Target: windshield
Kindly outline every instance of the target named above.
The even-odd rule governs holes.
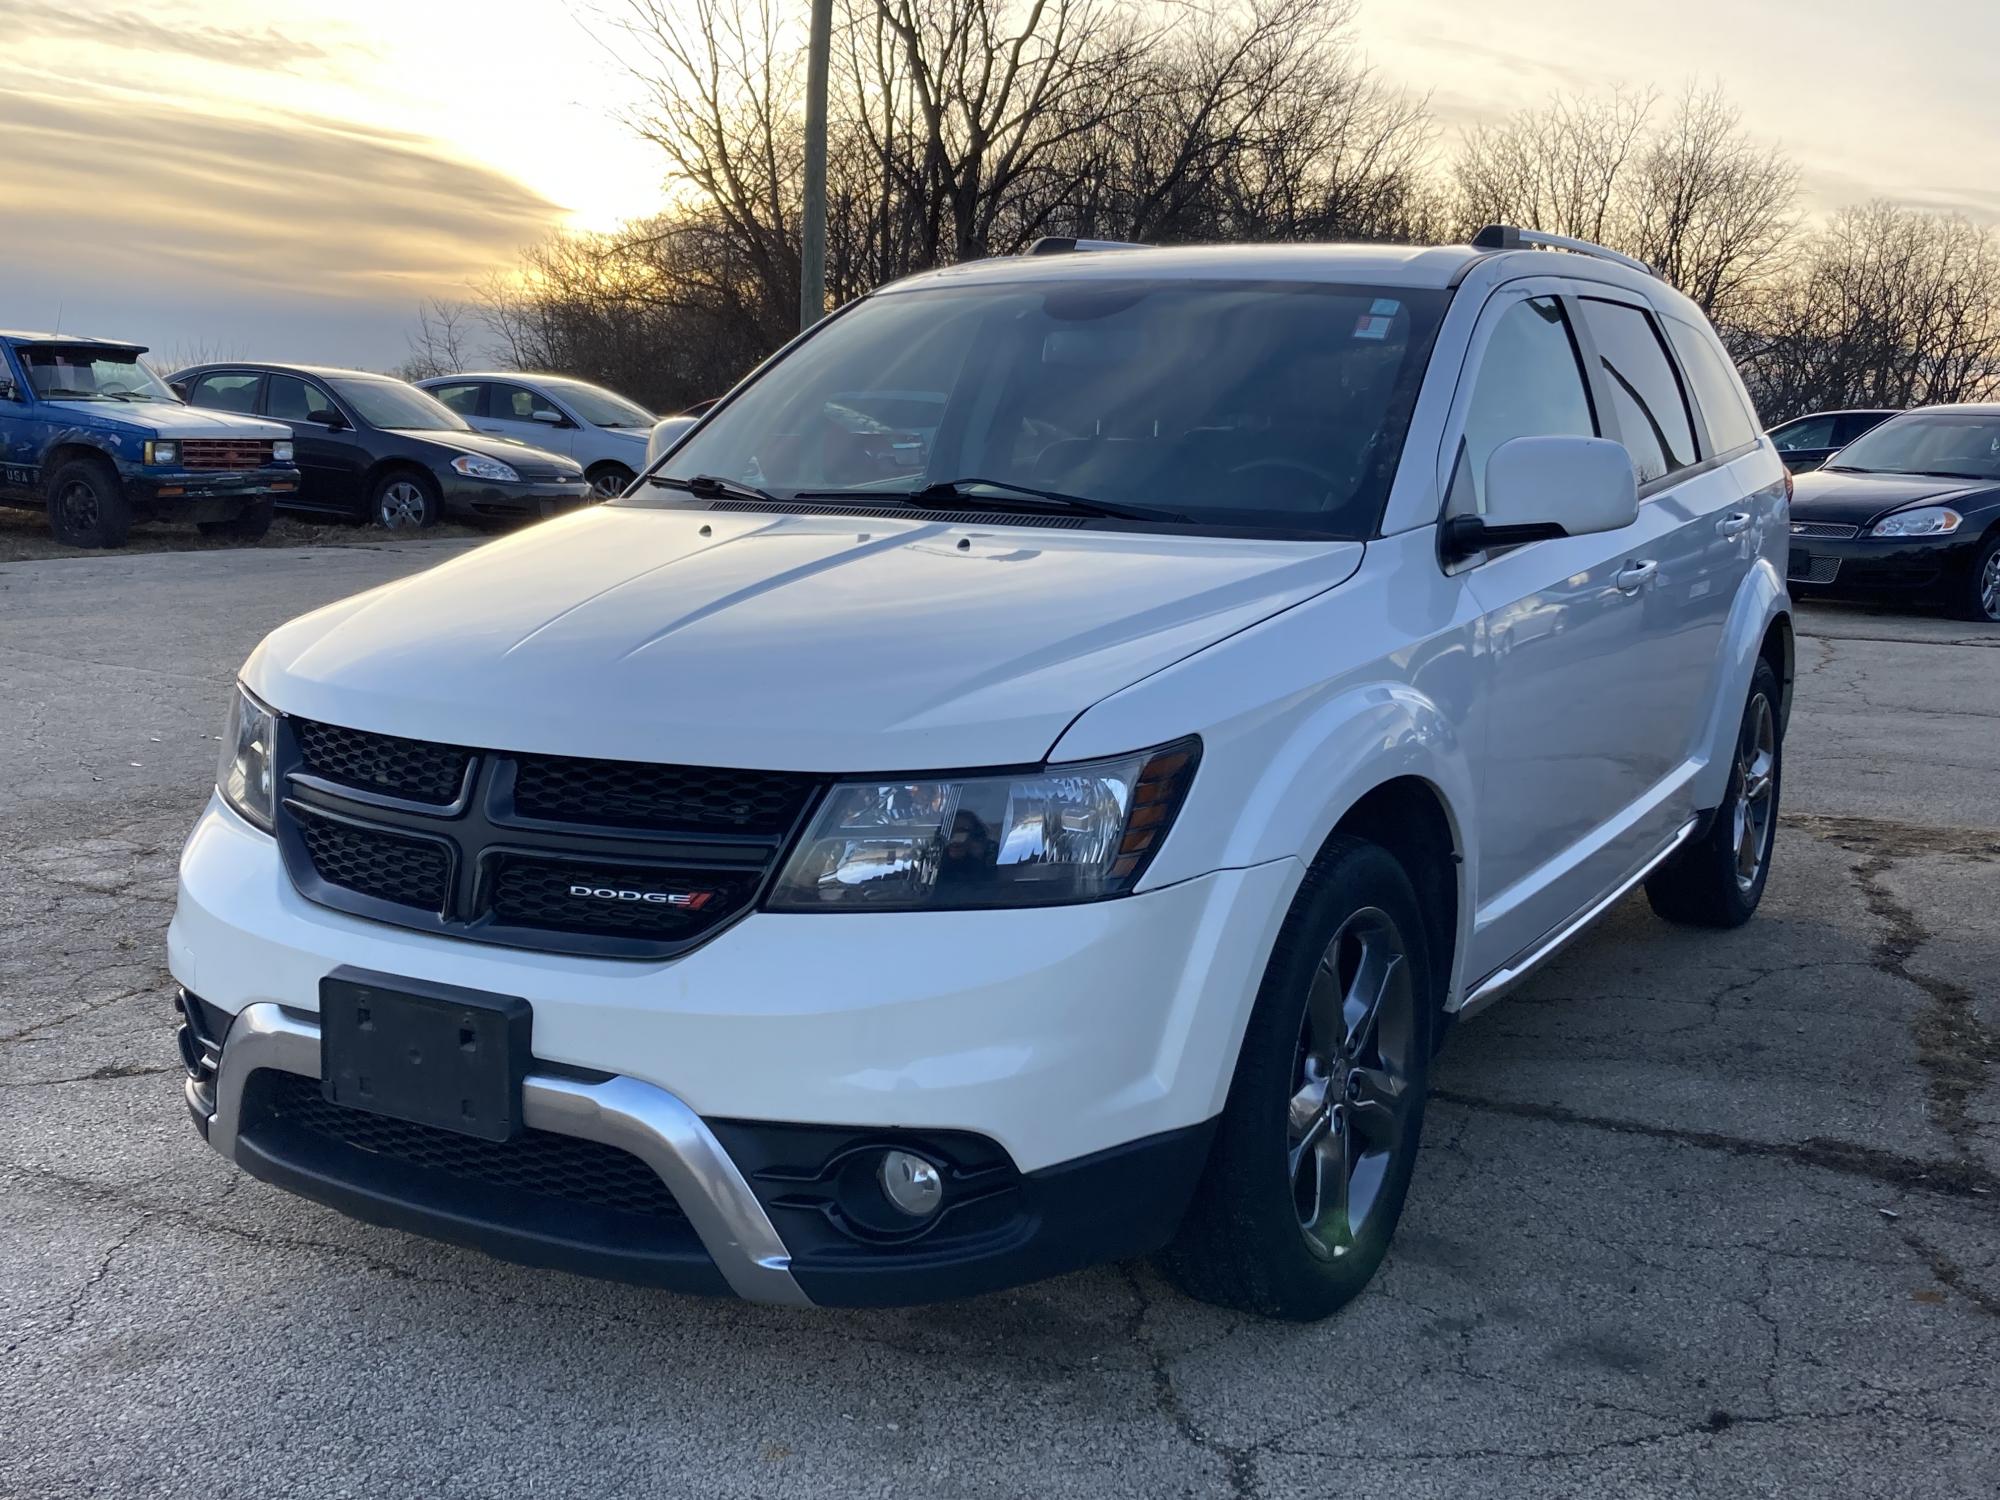
[[[579,381],[556,378],[542,378],[539,383],[570,406],[584,420],[598,427],[649,430],[658,419],[655,414],[606,389]]]
[[[37,395],[45,399],[121,401],[154,400],[179,403],[179,398],[139,360],[139,351],[108,352],[86,347],[75,348],[16,346]]]
[[[1419,382],[1448,293],[1320,284],[1088,279],[1069,282],[934,288],[880,294],[836,318],[713,416],[668,460],[659,477],[685,481],[708,475],[789,498],[802,492],[889,496],[971,479],[1071,496],[1134,512],[1168,512],[1202,526],[1360,539],[1376,531]]]
[[[399,381],[386,378],[346,378],[329,381],[333,388],[354,410],[363,421],[376,428],[394,430],[470,430],[469,424],[459,415],[425,392]]]
[[[1895,418],[1877,427],[1841,450],[1827,467],[1843,471],[1906,473],[2000,480],[2000,413],[1916,413]]]

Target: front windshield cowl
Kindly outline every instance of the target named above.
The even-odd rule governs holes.
[[[1375,535],[1448,293],[1440,290],[1309,282],[1206,280],[1080,275],[1072,280],[922,287],[879,293],[827,322],[687,436],[657,472],[674,490],[702,477],[791,502],[911,505],[917,495],[960,511],[987,510],[1016,524],[1168,526],[1234,534],[1357,539]],[[662,503],[662,490],[648,487],[622,503]]]

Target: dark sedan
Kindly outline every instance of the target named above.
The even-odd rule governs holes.
[[[1812,471],[1820,467],[1837,451],[1888,419],[1899,414],[1899,409],[1848,409],[1807,414],[1772,427],[1768,433],[1787,468],[1795,474]]]
[[[465,420],[425,392],[395,378],[358,371],[302,366],[235,362],[191,367],[172,376],[172,383],[193,406],[265,416],[291,427],[302,487],[287,506],[369,520],[392,530],[428,526],[446,515],[474,519],[546,516],[589,500],[592,491],[579,465],[566,457],[472,430]]]
[[[1929,407],[1897,416],[1843,449],[1823,469],[1798,477],[1791,509],[1790,587],[1795,594],[1829,593],[1940,604],[1964,618],[2000,623],[2000,403]]]

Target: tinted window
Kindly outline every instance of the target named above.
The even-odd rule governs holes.
[[[1835,446],[1833,416],[1816,416],[1798,420],[1781,426],[1772,433],[1775,446],[1782,452],[1821,449]]]
[[[196,406],[249,414],[253,409],[261,376],[253,373],[217,373],[203,376],[195,381],[189,390],[189,402]]]
[[[1650,315],[1635,306],[1587,298],[1582,305],[1603,367],[1620,435],[1634,461],[1641,485],[1661,478],[1695,461],[1696,451],[1691,422],[1677,377]]]
[[[522,421],[541,420],[561,420],[562,415],[549,399],[524,387],[512,385],[495,384],[488,387],[488,415],[493,419]]]
[[[1387,287],[1128,279],[1086,274],[1073,280],[925,287],[876,295],[834,319],[706,421],[667,461],[668,476],[711,474],[776,491],[904,494],[930,483],[982,479],[1185,516],[1194,522],[1354,537],[1374,534],[1446,294]]]
[[[332,399],[308,382],[295,376],[273,374],[268,379],[265,401],[265,414],[277,420],[306,421],[316,412],[325,413],[333,408]]]
[[[585,420],[601,427],[648,430],[657,419],[654,414],[613,392],[580,381],[549,378],[544,383]]]
[[[1761,427],[1717,341],[1707,332],[1670,318],[1664,323],[1707,426],[1713,451],[1725,453],[1755,442]]]
[[[1576,347],[1560,302],[1537,297],[1508,308],[1492,331],[1476,376],[1452,482],[1450,510],[1455,514],[1484,512],[1485,469],[1493,451],[1509,439],[1524,436],[1570,435],[1593,436],[1597,433]]]
[[[447,407],[465,417],[472,417],[479,414],[481,387],[477,382],[428,387],[430,394]]]
[[[2000,480],[2000,416],[1977,413],[1918,413],[1905,415],[1878,426],[1839,452],[1828,468],[1988,480]]]
[[[1835,420],[1835,442],[1844,444],[1850,442],[1884,422],[1895,413],[1879,412],[1852,412],[1838,415]]]

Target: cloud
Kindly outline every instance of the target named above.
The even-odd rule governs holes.
[[[268,27],[230,27],[195,22],[167,23],[152,13],[133,8],[86,12],[54,0],[0,0],[0,33],[16,38],[32,38],[183,56],[224,65],[291,70],[333,61],[340,53],[357,50],[355,43],[333,48]]]

